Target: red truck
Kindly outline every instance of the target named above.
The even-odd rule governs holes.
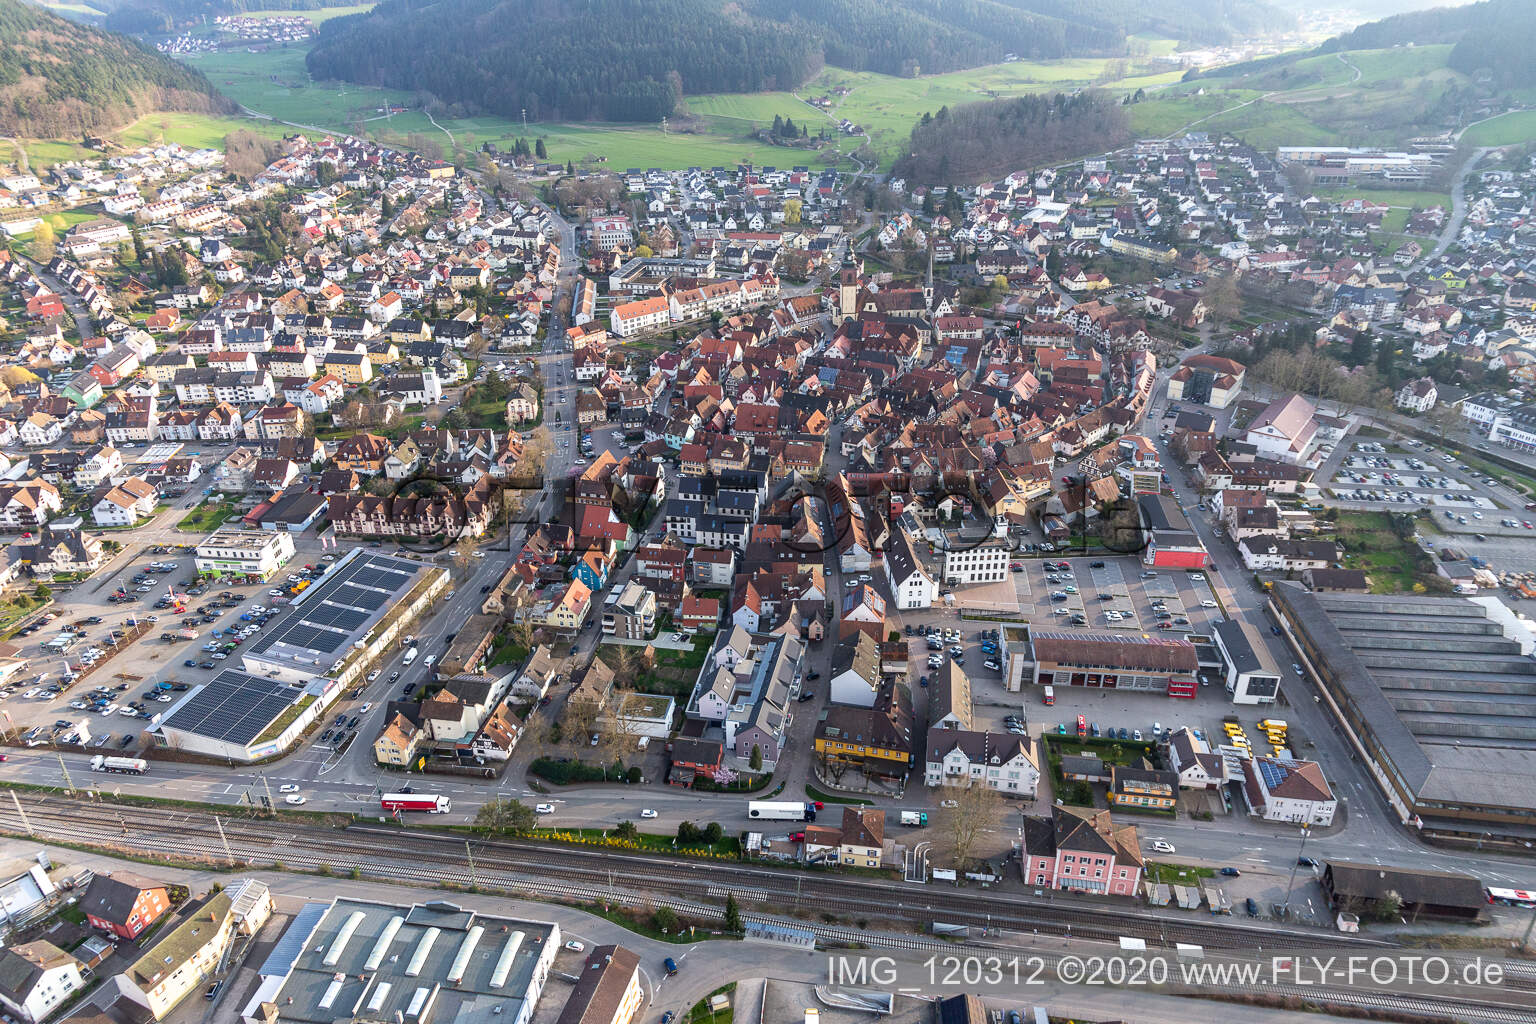
[[[422,795],[402,793],[384,794],[381,798],[381,807],[390,813],[410,811],[417,811],[433,813],[448,813],[451,809],[451,799],[440,795]]]

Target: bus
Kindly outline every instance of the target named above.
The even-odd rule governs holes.
[[[1054,689],[1052,685],[1046,685],[1043,689],[1043,701],[1046,706],[1053,706],[1055,702]]]
[[[1536,908],[1536,891],[1489,887],[1485,889],[1485,896],[1490,904],[1509,906],[1525,909]]]

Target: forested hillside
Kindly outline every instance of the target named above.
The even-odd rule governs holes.
[[[821,67],[807,36],[738,13],[727,17],[716,0],[389,0],[368,14],[336,19],[322,26],[320,41],[307,60],[314,77],[428,91],[453,108],[517,117],[524,108],[531,120],[655,121],[672,113],[684,92],[745,92],[793,87]]]
[[[892,175],[920,183],[976,182],[1021,169],[1058,163],[1118,147],[1131,139],[1129,119],[1125,105],[1097,91],[1074,94],[1032,95],[941,109],[932,116],[925,115],[913,131],[907,150],[897,161]]]
[[[1437,8],[1404,14],[1366,24],[1325,44],[1323,50],[1381,48],[1412,44],[1455,43],[1447,62],[1450,67],[1470,76],[1484,76],[1501,87],[1520,87],[1536,84],[1536,63],[1531,56],[1536,50],[1536,12],[1529,0],[1486,0],[1480,3],[1450,8]]]
[[[1124,31],[1091,21],[1029,12],[1009,0],[872,0],[755,0],[751,9],[763,19],[784,19],[812,45],[818,47],[827,63],[838,67],[902,75],[943,72],[1001,60],[1009,52],[1029,59],[1049,59],[1067,55],[1117,52],[1124,44]],[[1040,6],[1061,6],[1056,0]]]
[[[314,77],[428,91],[455,111],[552,120],[654,121],[672,114],[685,94],[793,89],[825,64],[897,75],[936,73],[1001,61],[1008,54],[1034,59],[1125,54],[1128,33],[1170,31],[1202,42],[1288,22],[1289,16],[1258,0],[965,0],[391,0],[369,13],[326,22],[307,66]]]
[[[0,134],[28,137],[66,138],[117,127],[153,110],[232,111],[233,107],[200,73],[120,35],[72,22],[19,0],[0,0]]]

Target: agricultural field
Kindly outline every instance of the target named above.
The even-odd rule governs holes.
[[[893,157],[923,113],[951,106],[1031,93],[1073,89],[1097,83],[1118,92],[1133,92],[1138,88],[1156,89],[1178,81],[1182,72],[1152,66],[1144,68],[1099,58],[1087,58],[1000,64],[939,75],[906,78],[828,68],[797,92],[806,98],[828,95],[834,100],[830,113],[837,119],[845,118],[863,127],[870,136],[872,146],[884,160]],[[839,89],[849,89],[848,95],[836,95]]]
[[[105,16],[106,12],[90,4],[83,2],[59,2],[59,0],[39,0],[39,5],[59,15],[89,22],[99,23]]]
[[[124,146],[133,147],[165,141],[192,147],[221,147],[225,136],[231,132],[244,129],[275,138],[284,135],[285,129],[280,125],[236,117],[227,117],[190,113],[164,112],[145,116],[118,134],[117,141]]]
[[[286,131],[282,126],[269,121],[181,112],[159,112],[146,115],[117,133],[114,138],[120,145],[130,148],[164,142],[171,142],[195,148],[209,147],[221,148],[226,134],[243,129],[278,138]],[[73,160],[100,157],[101,153],[75,141],[28,141],[24,147],[31,166],[38,169]]]
[[[382,118],[388,102],[404,106],[412,101],[408,93],[337,83],[318,83],[311,81],[304,63],[307,47],[295,45],[259,51],[243,48],[188,55],[184,62],[201,70],[218,89],[250,111],[284,121],[342,130],[355,121]],[[419,130],[414,124],[403,131]],[[420,123],[431,130],[423,116]]]
[[[1491,147],[1517,145],[1536,141],[1536,109],[1510,112],[1475,125],[1467,129],[1462,138],[1466,142],[1477,147]]]
[[[1356,199],[1388,206],[1404,212],[1403,223],[1407,223],[1405,214],[1415,209],[1426,209],[1439,205],[1449,211],[1452,205],[1450,194],[1425,190],[1337,187],[1314,188],[1315,195],[1337,200]],[[1383,224],[1384,230],[1397,230],[1388,221]]]
[[[256,19],[293,16],[302,17],[317,25],[336,18],[366,12],[373,8],[373,3],[350,6],[327,7],[308,10],[277,10],[244,12],[242,16]]]
[[[1467,83],[1465,77],[1445,66],[1450,45],[1323,54],[1251,72],[1214,72],[1188,83],[1178,83],[1132,109],[1133,125],[1144,134],[1167,135],[1197,120],[1199,130],[1233,132],[1261,150],[1282,145],[1397,145],[1407,135],[1432,130],[1436,109],[1450,87]]]
[[[1203,94],[1150,98],[1129,106],[1132,128],[1138,137],[1166,137],[1175,135],[1191,125],[1197,130],[1203,129],[1205,120],[1227,109],[1257,98],[1263,94],[1249,90],[1227,90]]]

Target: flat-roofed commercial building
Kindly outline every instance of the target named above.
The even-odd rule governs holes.
[[[256,574],[268,580],[294,557],[295,547],[292,536],[285,531],[248,531],[220,528],[200,542],[195,548],[195,564],[197,572],[224,575]]]
[[[450,584],[447,571],[413,560],[357,549],[346,553],[319,582],[302,592],[279,621],[267,627],[254,642],[243,649],[242,660],[247,673],[298,682],[324,675],[347,687],[421,614],[429,609]]]
[[[448,586],[448,572],[413,560],[355,549],[338,561],[322,580],[304,591],[240,653],[239,668],[234,660],[210,680],[194,685],[148,731],[156,746],[248,763],[290,750],[351,684],[361,679],[371,665],[387,652]]]
[[[314,903],[300,910],[258,971],[259,985],[241,1012],[244,1024],[265,1024],[272,1019],[293,1024],[331,1024],[337,1020],[430,1022],[451,1021],[522,1024],[530,1022],[562,940],[558,924],[489,916],[442,901],[405,905],[338,897],[316,914]]]
[[[1536,843],[1536,638],[1498,599],[1311,593],[1292,583],[1275,583],[1270,608],[1320,688],[1323,705],[1338,716],[1396,813],[1428,834],[1494,843]]]
[[[1165,693],[1170,696],[1190,698],[1196,696],[1198,661],[1194,646],[1185,638],[1138,636],[1074,631],[1034,630],[1030,633],[1035,685],[1069,686]]]
[[[1243,704],[1274,703],[1279,693],[1280,674],[1262,638],[1255,627],[1243,620],[1224,620],[1216,624],[1214,631],[1216,645],[1222,655],[1225,667],[1224,684],[1234,703]]]

